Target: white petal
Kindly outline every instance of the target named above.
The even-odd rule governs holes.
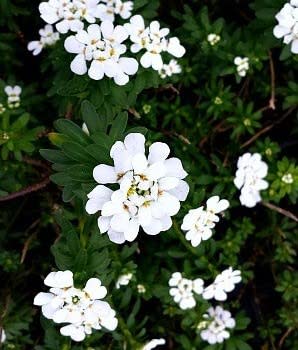
[[[139,226],[140,226],[137,219],[133,218],[129,221],[129,223],[126,229],[125,227],[124,235],[126,240],[130,242],[134,241],[138,234],[139,230]]]
[[[175,177],[164,177],[159,180],[159,188],[166,191],[170,190],[178,186],[180,180]]]
[[[70,53],[75,53],[77,54],[82,53],[85,47],[85,45],[81,43],[77,40],[75,36],[70,36],[68,37],[67,37],[64,43],[65,50]]]
[[[142,226],[143,230],[149,235],[156,235],[160,233],[162,229],[162,225],[160,220],[154,219],[152,219],[149,226]]]
[[[96,166],[93,171],[93,176],[95,180],[99,183],[105,184],[112,183],[116,183],[117,181],[117,175],[114,167],[103,164],[99,164],[101,165]]]
[[[92,299],[100,299],[104,298],[107,294],[107,290],[103,285],[102,287],[101,282],[99,279],[95,278],[92,278],[88,280],[84,289],[84,290],[91,298]]]
[[[88,71],[88,74],[91,79],[97,80],[101,80],[104,76],[104,69],[103,64],[96,60],[93,60]]]
[[[111,229],[118,232],[123,230],[128,226],[129,222],[129,214],[127,213],[123,213],[115,215],[111,218],[110,226],[111,224]]]
[[[132,159],[132,164],[135,174],[139,174],[140,175],[144,173],[148,165],[146,156],[143,154],[142,153],[135,155]]]
[[[109,239],[113,242],[119,244],[121,244],[125,242],[125,240],[124,233],[122,232],[118,232],[111,230],[109,230],[108,233]]]
[[[86,335],[85,334],[84,327],[82,326],[77,327],[73,325],[68,325],[66,326],[65,326],[60,329],[60,333],[65,336],[70,336],[72,340],[79,342],[84,340]]]
[[[133,156],[139,153],[145,153],[145,138],[143,134],[137,133],[130,133],[125,137],[124,144],[129,153],[129,154]]]
[[[149,164],[151,164],[157,162],[166,160],[170,153],[170,149],[168,145],[164,143],[160,142],[155,142],[149,147],[149,151],[148,160]]]
[[[108,231],[110,227],[110,219],[111,221],[110,217],[108,217],[100,216],[98,219],[98,226],[101,233],[104,233]]]
[[[185,181],[181,180],[180,179],[178,186],[168,191],[170,194],[174,196],[181,201],[185,201],[189,192],[189,186]]]
[[[181,161],[177,158],[172,158],[165,160],[166,174],[166,176],[173,176],[178,178],[181,179],[185,178],[188,174],[184,171]]]
[[[83,54],[80,54],[76,56],[71,63],[70,67],[72,72],[79,75],[84,75],[87,71],[87,67],[85,58]]]
[[[298,54],[298,40],[296,39],[294,40],[293,41],[291,47],[291,51],[296,54]]]
[[[62,271],[54,272],[49,273],[47,277],[45,278],[44,283],[47,286],[51,287],[55,287],[60,288],[69,287],[73,286],[73,274],[71,271],[67,270],[66,271]]]
[[[50,303],[54,296],[52,293],[46,293],[40,292],[35,296],[33,304],[39,306],[41,306]]]
[[[128,74],[129,75],[135,75],[138,70],[138,63],[134,58],[122,57],[119,60],[119,64],[124,73]]]
[[[149,52],[147,52],[143,54],[140,61],[141,65],[145,68],[147,68],[151,67],[152,63],[152,54]]]
[[[180,204],[179,200],[175,197],[166,192],[165,192],[159,197],[158,202],[164,207],[164,211],[170,216],[176,215],[178,212],[180,208]]]

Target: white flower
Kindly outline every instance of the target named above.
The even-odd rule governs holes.
[[[116,288],[118,289],[123,285],[128,285],[133,276],[133,274],[132,273],[128,273],[120,276],[119,277],[116,283]]]
[[[143,294],[146,293],[146,289],[144,285],[140,284],[137,285],[137,290],[139,294]]]
[[[39,31],[40,36],[40,40],[38,41],[33,41],[29,42],[28,47],[28,51],[32,51],[33,55],[38,55],[45,47],[54,45],[59,39],[59,34],[58,32],[54,32],[53,27],[52,25],[48,24],[44,27],[44,28]]]
[[[161,77],[163,79],[167,77],[171,77],[173,74],[177,74],[181,73],[182,70],[180,65],[178,64],[177,60],[173,59],[168,63],[170,64],[163,64],[162,68],[159,70],[159,74]]]
[[[218,343],[222,343],[226,339],[230,338],[230,334],[226,329],[231,329],[235,327],[235,320],[231,316],[231,312],[224,310],[221,306],[217,306],[214,308],[212,307],[207,310],[208,314],[203,315],[206,321],[204,321],[207,328],[201,331],[200,335],[202,339],[206,341],[211,345]]]
[[[119,244],[128,241],[134,241],[141,227],[148,235],[156,235],[169,229],[172,224],[171,216],[176,215],[180,208],[180,202],[186,199],[189,189],[187,183],[183,180],[187,175],[183,168],[180,160],[176,158],[168,158],[171,149],[164,143],[156,142],[149,147],[149,156],[145,156],[145,137],[138,133],[131,133],[125,137],[124,142],[117,141],[111,149],[110,154],[114,162],[113,166],[101,164],[94,168],[93,177],[100,185],[88,194],[88,199],[85,210],[91,215],[101,210],[101,215],[98,220],[98,225],[101,233],[107,232],[111,241]],[[113,192],[103,184],[118,184],[119,189]]]
[[[71,271],[60,271],[50,273],[44,281],[44,284],[51,287],[48,293],[38,293],[34,299],[34,305],[41,306],[43,315],[47,318],[53,320],[56,324],[64,323],[68,324],[60,329],[61,335],[69,336],[75,341],[81,341],[85,338],[86,334],[91,334],[93,329],[100,329],[103,327],[109,330],[114,330],[117,326],[117,320],[115,317],[115,312],[108,303],[101,300],[106,296],[107,292],[106,288],[101,285],[101,281],[96,278],[92,278],[87,281],[85,288],[81,289],[75,288],[73,284],[73,275]]]
[[[240,200],[241,204],[250,208],[255,206],[259,202],[261,201],[260,191],[268,188],[268,182],[262,179],[267,176],[268,171],[268,167],[266,163],[261,160],[261,155],[257,153],[254,154],[246,153],[243,156],[239,157],[237,164],[238,169],[237,169],[234,181],[236,187],[241,190]]]
[[[151,350],[157,347],[157,346],[166,344],[166,343],[165,339],[161,338],[159,339],[154,339],[144,345],[140,350]]]
[[[286,175],[285,173],[282,177],[282,181],[287,184],[292,184],[294,181],[292,174],[288,173]]]
[[[173,296],[175,302],[179,304],[179,306],[182,310],[194,308],[196,304],[193,292],[199,295],[202,294],[203,290],[204,281],[199,278],[193,281],[182,277],[181,273],[175,271],[172,275],[169,281],[169,286],[171,287],[169,291],[170,295]]]
[[[140,62],[145,69],[151,67],[155,70],[160,71],[163,67],[162,53],[167,52],[173,56],[179,58],[185,54],[185,48],[180,43],[179,39],[175,37],[174,38],[166,39],[169,33],[169,28],[160,28],[160,23],[156,21],[151,22],[149,26],[145,27],[144,19],[139,14],[130,18],[130,22],[124,25],[130,36],[130,39],[133,43],[131,47],[131,52],[136,53],[144,49],[147,51],[142,56]]]
[[[290,2],[285,4],[281,10],[277,13],[276,18],[279,24],[275,26],[273,32],[274,36],[278,38],[283,38],[283,42],[286,44],[291,44],[291,51],[296,54],[298,53],[298,0],[291,0]]]
[[[109,21],[103,21],[101,25],[93,24],[88,27],[87,31],[83,30],[79,31],[75,36],[69,36],[65,41],[64,45],[67,52],[78,54],[73,60],[70,67],[75,74],[82,75],[87,73],[91,79],[100,80],[105,76],[113,78],[116,84],[121,85],[127,84],[129,80],[129,75],[134,75],[138,69],[138,62],[133,58],[121,57],[126,51],[126,46],[122,42],[126,40],[128,36],[127,32],[123,26],[118,26],[114,27],[113,23]],[[86,62],[91,62],[89,69]]]
[[[21,87],[16,85],[17,86],[11,87],[13,86],[6,86],[4,90],[8,97],[7,101],[9,108],[18,108],[20,105],[20,96],[22,92],[22,88]]]
[[[6,110],[6,109],[2,103],[0,103],[0,115],[4,113]]]
[[[90,133],[86,123],[83,123],[82,125],[82,129],[89,137]]]
[[[234,64],[236,65],[238,75],[241,77],[242,77],[246,76],[247,72],[249,69],[249,59],[250,58],[246,57],[241,58],[243,57],[236,56],[234,60]]]
[[[220,213],[225,210],[229,207],[229,202],[224,199],[220,200],[219,196],[213,196],[206,201],[207,207],[205,211],[203,206],[196,209],[191,209],[188,213],[184,218],[181,228],[182,230],[187,231],[186,236],[186,240],[191,242],[192,246],[196,247],[200,244],[202,240],[208,240],[212,235],[212,231],[211,229],[215,227],[215,223],[219,222],[219,218],[216,214]]]
[[[85,20],[89,23],[95,23],[96,19],[100,17],[99,4],[99,0],[50,0],[46,2],[42,2],[39,6],[39,9],[41,17],[46,23],[51,24],[56,24],[56,28],[59,32],[64,34],[70,31],[76,32],[83,29],[84,25],[83,21]]]
[[[218,35],[213,33],[210,33],[209,35],[208,33],[207,40],[210,44],[212,46],[216,45],[221,39],[222,38]]]
[[[241,272],[238,270],[233,271],[232,267],[229,267],[229,268],[225,270],[217,276],[212,284],[205,288],[202,294],[203,298],[207,300],[214,298],[214,299],[219,301],[223,301],[227,299],[227,295],[226,293],[230,292],[235,289],[235,284],[239,283],[241,280]]]
[[[0,328],[1,335],[1,339],[0,343],[4,343],[6,339],[6,334],[3,328]]]
[[[103,4],[102,3],[98,5],[98,9],[99,17],[102,21],[108,20],[112,22],[114,22],[115,18],[115,15],[119,15],[122,19],[127,19],[132,16],[131,15],[134,6],[132,1],[124,1],[124,2],[120,0],[102,0]]]

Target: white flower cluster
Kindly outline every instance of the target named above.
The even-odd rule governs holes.
[[[196,301],[194,297],[194,293],[199,295],[203,293],[204,287],[203,289],[204,281],[199,278],[194,280],[186,279],[188,278],[183,278],[181,272],[176,272],[172,274],[172,275],[169,281],[169,286],[171,287],[169,291],[170,295],[173,297],[175,302],[179,304],[179,307],[183,310],[192,308],[196,306]]]
[[[128,273],[126,274],[120,275],[117,280],[116,283],[116,288],[118,289],[122,286],[128,285],[133,276],[133,274],[132,273]]]
[[[101,281],[96,278],[92,278],[87,281],[86,286],[82,289],[74,288],[73,273],[69,270],[65,271],[51,272],[44,281],[44,284],[50,288],[48,293],[39,292],[34,299],[34,305],[41,306],[43,315],[47,318],[52,320],[56,323],[67,323],[67,325],[62,327],[60,331],[62,335],[71,337],[75,341],[80,341],[84,340],[87,334],[91,334],[93,329],[98,330],[104,328],[112,331],[116,329],[118,322],[115,316],[115,312],[106,301],[99,300],[106,296],[107,292],[106,288],[101,285]]]
[[[242,205],[250,208],[254,207],[257,203],[261,201],[260,191],[268,188],[268,182],[262,179],[267,176],[268,171],[268,167],[266,163],[261,160],[261,155],[258,153],[251,154],[246,152],[243,156],[239,157],[237,164],[237,169],[234,181],[235,186],[239,189],[241,189],[240,201]]]
[[[219,216],[217,215],[225,210],[229,207],[229,203],[227,200],[223,199],[220,200],[219,196],[213,196],[207,200],[206,205],[206,211],[203,206],[196,209],[191,209],[188,213],[184,218],[181,228],[182,230],[187,231],[186,235],[186,239],[191,242],[192,246],[196,247],[200,244],[202,240],[208,240],[212,235],[212,230],[215,226],[215,223],[219,222]]]
[[[174,74],[180,74],[182,70],[180,65],[178,64],[177,60],[173,59],[171,60],[170,60],[169,64],[163,64],[162,68],[159,70],[159,74],[162,79],[165,79],[166,77],[170,77]]]
[[[204,324],[203,328],[208,327],[201,331],[200,335],[202,339],[206,341],[211,345],[218,343],[222,343],[226,339],[230,338],[230,332],[226,329],[231,329],[235,327],[235,320],[231,317],[231,313],[225,310],[220,306],[216,306],[215,308],[211,307],[207,310],[208,313],[203,315],[205,321],[201,322]]]
[[[0,343],[4,343],[6,339],[6,334],[3,328],[1,330],[1,339]]]
[[[240,77],[245,77],[249,68],[249,59],[250,58],[246,57],[241,58],[243,57],[236,56],[234,60],[234,64],[236,65],[237,72]]]
[[[213,283],[204,289],[203,293],[202,294],[203,298],[206,300],[214,299],[220,301],[225,301],[227,298],[227,293],[228,293],[234,290],[235,286],[235,284],[239,283],[241,280],[241,272],[238,270],[234,270],[234,272],[232,267],[229,267],[229,268],[225,270],[218,275],[216,277]]]
[[[198,295],[202,295],[203,299],[207,300],[214,299],[219,301],[223,301],[227,299],[227,293],[235,289],[235,285],[241,281],[241,272],[238,270],[233,271],[232,266],[222,272],[217,276],[212,284],[205,288],[204,287],[204,281],[199,278],[194,280],[190,280],[186,278],[183,278],[181,273],[177,272],[173,273],[169,281],[169,286],[171,287],[169,291],[170,295],[174,297],[174,301],[179,304],[179,307],[184,310],[194,308],[196,305],[196,301],[194,297],[194,293]]]
[[[126,23],[124,26],[128,32],[132,43],[131,52],[136,53],[140,52],[141,50],[145,50],[145,51],[140,60],[141,65],[145,68],[152,67],[155,71],[160,71],[163,66],[163,62],[161,53],[166,52],[177,58],[182,57],[185,53],[185,48],[181,45],[179,40],[176,36],[169,39],[166,38],[170,32],[168,28],[160,28],[160,23],[156,21],[151,22],[149,26],[145,27],[143,16],[137,15],[130,18],[130,23]]]
[[[54,32],[53,26],[49,24],[47,24],[44,28],[39,30],[40,40],[34,41],[29,42],[27,47],[30,52],[31,50],[34,56],[35,56],[41,53],[42,50],[47,47],[53,45],[58,41],[60,37],[58,32]]]
[[[115,15],[119,15],[122,19],[127,19],[131,17],[132,11],[134,6],[132,1],[126,1],[124,2],[120,0],[102,0],[100,4],[98,5],[99,17],[101,21],[110,20],[108,21],[114,22],[115,18]]]
[[[117,85],[124,85],[128,83],[130,75],[134,75],[138,71],[139,65],[136,59],[122,56],[127,50],[127,46],[123,43],[129,38],[132,43],[131,52],[136,53],[144,49],[145,53],[141,57],[140,63],[145,68],[151,67],[164,77],[173,75],[181,72],[181,68],[174,59],[168,64],[164,64],[161,55],[164,51],[175,57],[183,57],[185,50],[177,37],[167,39],[169,32],[168,28],[161,29],[158,21],[153,21],[147,28],[141,15],[132,16],[128,24],[114,26],[115,14],[124,19],[130,18],[133,8],[133,1],[109,0],[51,0],[41,3],[39,7],[41,18],[50,25],[55,25],[58,32],[65,34],[71,31],[77,33],[66,38],[64,46],[67,52],[76,54],[70,68],[75,74],[82,75],[87,73],[91,79],[100,80],[105,76],[113,79]],[[48,26],[40,32],[40,41],[29,42],[28,48],[35,55],[39,54],[45,46],[53,45],[59,39],[59,34],[53,32],[53,27]],[[91,24],[88,28],[84,30],[84,22]],[[97,20],[101,20],[101,25],[95,24]]]
[[[210,44],[211,46],[215,46],[221,39],[222,38],[218,35],[213,33],[210,33],[209,35],[208,33],[207,40]]]
[[[56,28],[60,33],[64,34],[70,31],[76,32],[84,28],[84,20],[90,23],[95,23],[96,19],[100,17],[99,4],[100,0],[50,0],[46,2],[42,2],[39,6],[40,16],[46,23],[51,24],[56,24]]]
[[[279,39],[283,37],[283,41],[286,45],[291,43],[291,49],[292,53],[298,54],[298,0],[291,0],[290,2],[285,4],[281,10],[277,13],[276,18],[279,24],[275,26],[273,32],[275,36]]]
[[[169,147],[165,143],[155,142],[149,148],[148,158],[145,154],[145,137],[138,133],[131,133],[125,137],[124,142],[117,141],[111,149],[110,155],[113,160],[114,166],[100,164],[94,168],[93,177],[99,184],[88,195],[89,199],[86,204],[86,211],[91,214],[102,211],[97,223],[102,234],[107,232],[111,241],[120,244],[126,241],[134,241],[141,227],[149,235],[156,235],[169,229],[172,225],[171,217],[177,214],[180,208],[180,202],[185,200],[189,191],[189,186],[183,179],[187,176],[179,158],[168,158],[170,151]],[[114,192],[103,184],[117,184],[120,188]]]
[[[102,25],[92,24],[85,30],[81,30],[75,35],[69,36],[65,41],[64,45],[67,52],[77,54],[70,65],[71,69],[75,74],[82,75],[87,73],[91,79],[100,80],[106,76],[114,79],[115,83],[119,85],[125,85],[129,80],[129,75],[135,74],[138,69],[138,63],[134,58],[122,57],[126,50],[126,46],[122,43],[129,37],[123,26],[118,26],[114,27],[113,23],[109,21],[105,21],[100,24]],[[87,62],[90,62],[90,67],[87,66]]]
[[[9,108],[17,108],[20,106],[20,102],[21,102],[20,96],[22,92],[22,88],[20,86],[16,85],[17,86],[6,86],[4,90],[8,97],[7,102]]]
[[[143,346],[140,350],[151,350],[155,348],[160,345],[165,345],[166,343],[165,339],[161,338],[159,339],[154,339],[149,342]]]

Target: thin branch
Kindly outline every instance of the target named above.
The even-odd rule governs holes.
[[[263,134],[267,132],[273,128],[274,126],[274,124],[272,124],[262,129],[258,132],[252,137],[247,141],[240,146],[240,148],[243,148],[249,145],[255,141],[257,139]]]
[[[293,332],[294,328],[290,327],[292,328],[287,329],[287,330],[283,335],[280,340],[278,344],[278,349],[281,349],[286,338]]]
[[[240,146],[240,148],[242,148],[246,147],[252,143],[257,139],[263,134],[267,132],[277,125],[279,124],[292,113],[295,109],[295,107],[292,107],[287,110],[287,111],[280,119],[273,123],[265,127],[258,132],[252,137]]]
[[[50,182],[50,180],[48,176],[46,178],[39,182],[35,184],[29,186],[21,190],[17,191],[5,196],[0,197],[0,202],[2,202],[15,199],[16,198],[24,196],[40,190],[46,187]]]
[[[281,214],[295,221],[296,222],[298,222],[298,217],[296,216],[291,212],[287,210],[286,210],[274,205],[274,204],[267,202],[263,202],[262,200],[261,204],[268,208]]]
[[[269,51],[269,60],[270,68],[271,86],[271,96],[269,102],[269,108],[273,109],[274,110],[276,109],[275,102],[275,73],[274,64],[271,51]]]

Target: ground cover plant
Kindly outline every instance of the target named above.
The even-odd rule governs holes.
[[[274,350],[298,348],[297,201],[298,189],[297,142],[298,85],[296,81],[298,57],[298,0],[200,1],[51,0],[47,1],[1,0],[0,5],[0,277],[0,349],[70,350],[131,349]]]

